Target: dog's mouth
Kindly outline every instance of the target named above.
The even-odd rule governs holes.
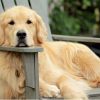
[[[15,46],[18,47],[28,47],[28,45],[24,43],[19,43]]]
[[[25,40],[23,40],[25,41],[22,40],[18,41],[18,42],[16,46],[17,47],[28,47],[28,46]]]

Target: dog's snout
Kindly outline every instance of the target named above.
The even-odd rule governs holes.
[[[27,42],[27,37],[26,39],[27,33],[23,30],[19,30],[16,35],[17,37],[17,41],[18,41],[16,45],[16,47],[27,47],[28,46],[26,40]]]
[[[25,38],[26,36],[26,32],[23,30],[21,30],[17,32],[17,37],[20,38]]]

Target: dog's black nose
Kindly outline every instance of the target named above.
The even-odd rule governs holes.
[[[26,36],[26,32],[23,30],[21,30],[17,32],[17,37],[21,39],[24,39]]]

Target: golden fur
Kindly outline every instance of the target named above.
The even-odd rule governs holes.
[[[16,46],[16,45],[18,41],[16,38],[16,33],[21,29],[25,30],[26,34],[27,32],[26,42],[28,46],[41,45],[39,46],[43,47],[44,51],[39,53],[39,76],[40,92],[41,96],[48,97],[61,97],[61,96],[67,99],[76,100],[86,100],[88,99],[85,93],[85,90],[88,90],[94,87],[98,87],[100,82],[100,60],[89,48],[84,45],[76,43],[66,42],[51,42],[45,41],[47,36],[47,33],[46,28],[43,21],[39,15],[34,11],[25,7],[21,6],[17,6],[19,7],[14,7],[6,11],[0,15],[0,45],[5,46]],[[16,53],[8,52],[0,52],[0,97],[3,98],[20,98],[24,92],[25,87],[24,84],[25,80],[22,60],[20,55]],[[31,24],[27,24],[26,22],[29,18],[32,22]],[[9,22],[11,22],[12,19],[15,23],[14,25],[10,25]]]

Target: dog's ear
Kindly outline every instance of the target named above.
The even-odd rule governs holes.
[[[37,39],[39,43],[42,43],[47,40],[47,30],[45,24],[42,19],[38,14],[34,14],[36,15],[36,31]]]
[[[3,24],[3,14],[1,14],[0,17],[0,44],[1,46],[4,42],[4,32],[2,24]]]

